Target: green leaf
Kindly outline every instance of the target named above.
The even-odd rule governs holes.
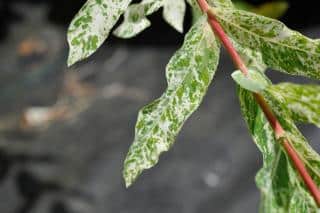
[[[175,53],[166,68],[166,74],[168,86],[164,94],[158,99],[145,107],[139,112],[134,141],[130,148],[124,164],[124,169],[123,174],[127,186],[130,186],[143,170],[150,168],[158,162],[161,153],[168,150],[173,144],[178,133],[187,119],[198,107],[201,102],[214,75],[217,67],[219,56],[219,45],[214,36],[209,25],[207,24],[206,17],[202,17],[190,30],[187,34],[182,48]]]
[[[240,101],[242,113],[246,121],[250,131],[255,142],[262,154],[263,158],[263,167],[258,173],[256,177],[256,182],[261,191],[261,201],[260,208],[261,212],[277,212],[284,213],[289,212],[314,213],[319,211],[313,198],[305,187],[299,175],[285,152],[281,146],[279,141],[276,140],[272,129],[266,119],[263,113],[257,104],[251,92],[238,87],[238,93]],[[268,96],[272,107],[276,111],[277,117],[284,116],[280,121],[288,133],[293,145],[305,162],[313,178],[319,187],[320,184],[319,173],[319,167],[320,163],[319,156],[307,143],[305,139],[297,129],[287,113],[282,111],[283,103],[274,100],[274,97]],[[278,108],[276,104],[281,104]]]
[[[287,10],[289,6],[287,2],[283,1],[277,1],[267,2],[257,6],[255,6],[246,2],[246,1],[239,0],[234,2],[235,6],[235,7],[239,9],[248,11],[265,16],[276,19],[279,18],[284,15]]]
[[[112,28],[115,24],[121,15],[126,9],[131,1],[132,0],[88,0],[75,17],[72,21],[69,27],[68,32],[68,41],[70,49],[69,53],[68,64],[70,66],[78,61],[79,61],[88,57],[97,50],[100,46],[107,38]]]
[[[279,95],[283,97],[285,102],[286,107],[291,111],[293,119],[298,122],[308,123],[312,123],[319,127],[320,127],[320,85],[301,85],[290,83],[283,83],[276,85],[274,85],[268,89],[275,97]]]
[[[283,16],[286,12],[289,6],[287,2],[283,1],[273,1],[271,2],[267,2],[262,4],[257,7],[252,8],[250,11],[268,17],[277,19]]]
[[[257,71],[250,69],[248,71],[248,75],[246,76],[239,70],[234,71],[231,76],[242,88],[249,90],[249,91],[258,93],[264,90],[269,84],[269,82],[265,80],[265,79],[262,74],[258,71]]]
[[[230,37],[231,37],[239,44],[256,51],[261,52],[263,60],[269,67],[289,74],[305,76],[317,79],[320,79],[320,41],[310,39],[295,31],[289,29],[282,23],[276,20],[261,16],[248,12],[230,8],[214,8],[213,11],[219,21]]]
[[[118,37],[123,38],[131,38],[135,36],[140,33],[151,25],[151,22],[145,17],[150,15],[158,10],[163,7],[163,16],[166,21],[179,32],[183,32],[183,22],[186,9],[185,0],[174,0],[176,1],[168,0],[144,0],[140,3],[130,5],[128,9],[125,14],[124,20],[120,26],[115,30],[113,34]]]

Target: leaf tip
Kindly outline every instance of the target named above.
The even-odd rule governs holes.
[[[125,163],[124,169],[123,172],[123,177],[125,184],[126,188],[129,188],[135,181],[139,175],[136,170],[129,170]]]

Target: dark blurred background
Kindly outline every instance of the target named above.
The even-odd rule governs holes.
[[[48,13],[45,18],[46,18],[53,23],[62,26],[67,27],[70,21],[75,14],[81,7],[84,4],[85,0],[74,0],[70,2],[62,0],[1,0],[0,7],[0,21],[2,28],[1,35],[4,36],[8,28],[12,22],[16,22],[22,19],[21,14],[13,9],[17,3],[25,3],[37,5],[41,4],[48,6]],[[152,23],[155,27],[150,28],[137,38],[129,40],[129,44],[148,44],[155,45],[168,44],[166,45],[178,44],[181,40],[182,36],[171,28],[161,19],[161,14],[159,12],[151,16]],[[289,4],[289,10],[282,16],[281,20],[285,22],[289,26],[294,29],[301,29],[319,24],[319,18],[316,4],[309,2],[307,3],[303,1],[287,1]],[[269,0],[246,0],[247,3],[257,6],[267,2],[273,2]],[[188,27],[190,20],[190,14],[188,12],[186,24]],[[162,32],[166,32],[165,36],[160,36]],[[139,2],[138,0],[132,2]]]
[[[123,160],[134,136],[134,127],[138,110],[143,106],[162,94],[166,86],[165,75],[165,65],[182,42],[183,36],[172,29],[162,20],[160,11],[149,17],[154,25],[132,40],[122,40],[112,37],[89,59],[70,68],[66,68],[67,52],[66,29],[72,18],[85,1],[81,0],[66,1],[60,0],[0,0],[0,183],[0,213],[152,213],[195,213],[199,212],[244,213],[258,211],[259,193],[255,186],[254,176],[262,164],[260,155],[249,135],[245,124],[241,116],[233,82],[229,76],[234,67],[223,50],[217,75],[201,107],[186,123],[173,148],[161,157],[158,166],[144,173],[138,181],[130,189],[125,189],[121,174]],[[316,2],[287,1],[289,7],[281,18],[288,26],[314,38],[320,38],[320,22]],[[320,133],[314,126],[300,126],[303,132],[316,150],[320,151]],[[276,82],[282,81],[309,82],[305,79],[292,77],[271,71],[267,74]],[[254,9],[270,1],[251,0],[240,3]],[[190,28],[191,15],[188,10],[184,29]]]

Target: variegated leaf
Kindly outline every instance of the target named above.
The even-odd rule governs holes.
[[[199,9],[198,1],[196,0],[185,0],[188,2],[192,9],[193,18],[193,22],[195,22],[200,16],[201,18],[202,12],[200,8]],[[209,0],[207,1],[210,6],[221,7],[233,7],[231,0]]]
[[[225,8],[233,8],[234,6],[231,0],[208,0],[206,1],[210,4],[209,5],[216,7]]]
[[[138,3],[130,5],[124,16],[124,20],[121,24],[113,33],[116,36],[122,38],[131,38],[135,36],[140,33],[151,25],[151,22],[145,17],[159,10],[163,5],[164,0],[144,0],[140,2],[142,3]]]
[[[165,20],[178,31],[181,32],[183,31],[183,23],[186,7],[184,0],[178,0],[174,1],[170,0],[143,0],[142,2],[130,5],[127,11],[126,11],[124,20],[122,24],[114,31],[114,35],[121,38],[131,38],[135,36],[140,33],[151,25],[150,21],[145,17],[150,15],[158,10],[163,7],[163,15]]]
[[[233,5],[231,0],[209,0],[207,1],[210,6],[226,8],[233,8]],[[198,6],[198,0],[186,0],[190,5],[192,7],[201,9]]]
[[[168,86],[164,94],[157,100],[143,108],[139,113],[138,120],[136,125],[135,138],[124,163],[124,169],[123,174],[127,186],[131,185],[143,170],[150,168],[157,163],[161,153],[168,150],[172,146],[177,135],[183,124],[187,119],[197,108],[201,102],[215,73],[218,62],[219,54],[219,45],[214,36],[209,25],[208,25],[205,17],[202,17],[190,30],[185,37],[185,41],[181,49],[177,51],[168,64],[166,70],[166,74]]]
[[[163,16],[166,21],[174,28],[179,32],[183,33],[183,25],[184,17],[186,9],[186,5],[185,0],[173,0],[175,1],[169,0],[163,0],[165,1],[163,9]]]
[[[315,202],[299,176],[286,153],[281,146],[279,141],[276,140],[272,129],[261,110],[257,104],[251,92],[239,87],[238,92],[241,106],[241,110],[255,142],[263,156],[263,167],[256,176],[256,182],[261,191],[261,201],[260,208],[261,212],[278,212],[282,213],[293,212],[313,213],[320,212]],[[302,157],[318,187],[320,184],[319,173],[320,160],[319,156],[308,144],[305,139],[298,130],[289,116],[287,111],[283,111],[283,103],[270,94],[266,97],[269,103],[287,132],[292,144]]]
[[[68,41],[70,49],[69,52],[68,65],[70,66],[76,62],[86,58],[96,51],[99,46],[105,41],[109,34],[112,28],[131,2],[131,0],[88,0],[75,17],[72,21],[69,27],[68,32]]]
[[[236,71],[231,74],[233,75],[231,75],[235,82],[236,82],[243,88],[249,90],[249,91],[258,93],[261,92],[268,86],[269,82],[264,78],[263,74],[256,70],[250,69],[249,68],[247,76],[246,74],[245,76],[240,70],[236,70]]]
[[[273,85],[270,91],[275,96],[281,95],[284,99],[286,107],[291,111],[292,118],[297,122],[312,123],[319,127],[320,127],[320,85],[302,85],[290,83],[282,83],[277,85]]]
[[[282,23],[276,20],[261,16],[248,12],[230,8],[214,8],[213,11],[219,21],[230,37],[240,44],[253,50],[261,52],[263,60],[269,67],[289,74],[305,76],[316,79],[320,79],[320,41],[310,39],[295,31],[289,29]]]

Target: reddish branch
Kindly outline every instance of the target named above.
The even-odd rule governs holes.
[[[316,184],[312,179],[305,166],[294,147],[290,144],[287,138],[285,138],[285,131],[281,125],[279,121],[267,103],[262,95],[257,93],[253,93],[256,101],[259,105],[267,119],[274,131],[277,139],[284,138],[281,144],[284,148],[291,160],[293,164],[303,180],[317,204],[320,207],[320,192]],[[206,0],[197,0],[199,5],[203,12],[208,14],[208,21],[212,29],[216,35],[220,40],[226,49],[233,61],[236,67],[241,70],[246,77],[249,71],[227,35],[211,10],[209,10],[209,6]]]

